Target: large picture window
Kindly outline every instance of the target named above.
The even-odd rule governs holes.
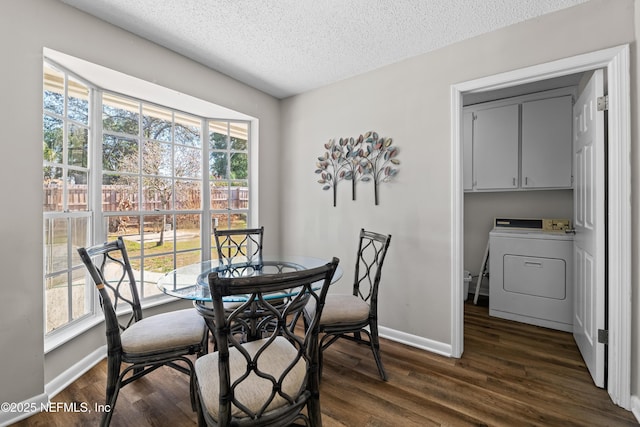
[[[45,80],[43,133],[44,137],[45,247],[47,310],[47,334],[93,312],[94,292],[77,255],[77,248],[123,236],[138,284],[140,297],[144,301],[162,295],[156,284],[159,277],[172,269],[216,256],[213,228],[243,228],[249,226],[249,122],[206,118],[99,88],[89,89],[53,66],[45,64]],[[96,113],[90,114],[90,105],[96,105]]]

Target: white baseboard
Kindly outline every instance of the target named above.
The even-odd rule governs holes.
[[[417,336],[403,332],[384,327],[379,327],[379,336],[393,341],[428,351],[448,357],[452,357],[452,347],[451,345]]]
[[[17,404],[15,409],[20,409],[20,411],[0,412],[0,427],[8,426],[21,420],[47,409],[50,399],[55,396],[106,357],[107,350],[106,344],[88,355],[46,384],[44,393],[38,395]]]
[[[0,413],[0,427],[5,427],[24,419],[34,414],[39,412],[48,406],[49,398],[45,392],[24,401],[13,404],[15,406],[11,408],[7,408],[8,410],[3,409]]]
[[[637,395],[632,395],[631,398],[631,411],[634,415],[637,421],[640,422],[640,397],[636,396]]]
[[[69,368],[45,385],[45,392],[51,399],[55,396],[106,357],[107,353],[107,346],[104,345],[91,353]]]

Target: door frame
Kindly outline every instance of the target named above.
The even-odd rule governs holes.
[[[464,315],[462,289],[464,262],[464,226],[463,157],[461,131],[463,94],[485,92],[602,68],[606,68],[609,103],[608,121],[608,212],[607,274],[609,303],[608,312],[609,341],[607,350],[608,364],[607,390],[613,402],[626,409],[630,410],[631,342],[631,197],[631,175],[630,80],[629,44],[618,46],[456,84],[451,86],[451,205],[452,218],[451,231],[451,348],[453,357],[461,358],[464,348]]]

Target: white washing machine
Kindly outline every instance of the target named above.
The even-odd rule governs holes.
[[[489,281],[490,294],[489,299],[490,316],[508,319],[569,332],[573,331],[573,235],[560,231],[545,231],[541,229],[515,229],[496,227],[490,232]]]

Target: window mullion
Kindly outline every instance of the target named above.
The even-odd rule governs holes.
[[[227,179],[227,200],[229,204],[232,199],[231,172],[231,125],[229,121],[227,121],[226,140],[226,145],[227,169],[226,173]],[[232,216],[232,207],[227,203],[227,227],[231,228],[232,224],[231,218]]]
[[[93,245],[97,237],[101,235],[104,225],[104,218],[102,210],[102,139],[101,134],[102,128],[101,111],[102,93],[91,86],[89,94],[90,98],[89,111],[89,117],[88,170],[88,204],[89,216],[87,226],[88,245]],[[91,314],[95,314],[98,303],[98,295],[94,290],[94,286],[91,278],[87,276],[85,287],[85,311]],[[73,270],[69,273],[73,274]]]
[[[62,209],[65,213],[69,211],[68,200],[68,177],[69,169],[68,165],[69,145],[69,131],[68,108],[68,76],[65,72],[63,88],[63,109],[62,116],[63,114],[62,123],[63,140],[62,149],[62,160],[61,164],[62,172]]]
[[[255,196],[257,193],[257,180],[253,180],[252,171],[252,149],[253,145],[252,130],[252,124],[247,122],[247,143],[246,147],[247,159],[247,171],[246,184],[248,192],[247,222],[253,226],[257,227],[259,224],[255,214],[257,211],[257,200]],[[253,184],[255,184],[255,190]]]
[[[67,272],[67,323],[73,322],[73,264],[72,266],[73,258],[72,254],[73,246],[72,235],[71,230],[73,226],[72,222],[72,218],[68,217],[66,218],[67,224],[67,261],[68,268]]]
[[[209,122],[203,119],[201,130],[202,162],[202,180],[201,209],[202,213],[201,228],[201,248],[202,246],[201,258],[203,261],[211,259],[211,246],[212,226],[211,193],[211,189],[209,165],[210,148],[209,139]]]
[[[69,189],[69,155],[70,151],[69,116],[69,90],[68,86],[69,80],[68,74],[65,73],[63,89],[63,119],[62,123],[63,129],[63,136],[62,165],[63,169],[62,174],[62,191],[63,189],[62,202],[63,212],[69,213],[69,205],[68,201]],[[73,265],[72,248],[73,244],[72,237],[72,223],[71,219],[67,214],[66,219],[66,233],[67,271],[66,297],[67,313],[67,324],[73,320]]]
[[[102,91],[97,90],[93,90],[93,99],[91,107],[91,136],[89,148],[90,152],[89,177],[90,187],[90,209],[92,213],[91,219],[93,223],[91,228],[92,230],[92,244],[96,241],[98,237],[106,235],[105,224],[105,218],[102,206],[102,152],[103,148],[102,127]]]
[[[138,208],[136,212],[138,216],[140,241],[144,243],[144,221],[145,215],[142,215],[143,209],[143,204],[147,202],[143,198],[143,192],[144,180],[142,179],[143,173],[143,162],[142,157],[143,157],[145,141],[144,138],[144,111],[142,102],[138,102],[138,156],[137,160],[138,164],[137,185],[137,192]],[[140,248],[140,270],[144,271],[145,245],[141,243]]]

